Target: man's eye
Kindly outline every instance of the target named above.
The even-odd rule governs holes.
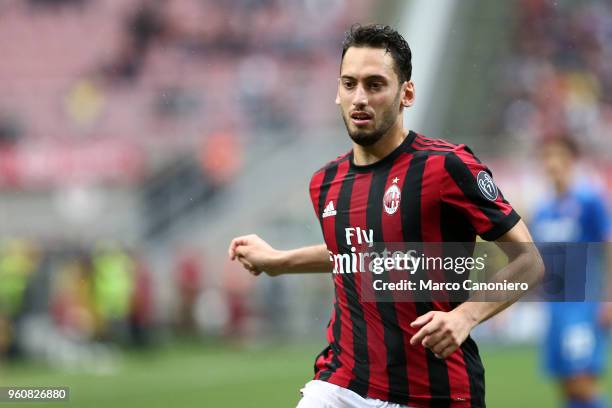
[[[349,89],[354,87],[354,84],[351,82],[347,82],[349,81],[345,82],[344,83],[345,88]]]
[[[382,88],[382,84],[379,82],[374,82],[376,83],[372,83],[370,86],[371,89],[377,90],[381,88]]]

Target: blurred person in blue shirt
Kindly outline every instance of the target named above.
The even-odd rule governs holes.
[[[553,189],[553,194],[540,204],[532,220],[533,237],[536,241],[561,243],[564,253],[563,261],[564,285],[571,291],[572,287],[580,286],[588,292],[587,277],[597,276],[600,282],[604,282],[606,269],[604,245],[599,243],[610,241],[610,222],[604,197],[595,187],[576,179],[574,169],[580,154],[576,142],[564,135],[544,142],[542,164]],[[549,303],[550,320],[543,349],[546,371],[559,382],[567,408],[602,408],[607,406],[600,389],[599,380],[605,367],[606,357],[605,353],[607,332],[612,324],[612,305],[609,301],[612,291],[598,295],[609,302],[597,302],[592,295],[587,294],[585,300],[580,302],[568,301],[568,296]],[[569,282],[579,274],[583,274],[583,281],[576,285]],[[552,265],[547,264],[547,274],[551,273]],[[590,255],[576,257],[573,253],[582,253]]]

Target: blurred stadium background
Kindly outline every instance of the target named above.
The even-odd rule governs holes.
[[[321,242],[321,235],[307,196],[309,176],[326,161],[349,149],[349,143],[334,100],[342,34],[353,22],[387,22],[399,28],[412,47],[417,103],[407,114],[408,127],[424,134],[467,144],[490,165],[505,194],[526,218],[546,187],[537,164],[538,143],[546,137],[566,133],[576,137],[585,153],[580,173],[611,193],[612,181],[612,2],[601,0],[431,1],[299,0],[0,0],[0,385],[69,385],[72,406],[290,407],[297,403],[299,387],[311,378],[313,358],[321,349],[332,298],[328,275],[254,279],[226,260],[226,246],[236,234],[256,232],[281,248]],[[554,407],[555,389],[541,376],[536,348],[546,319],[537,303],[522,303],[477,330],[487,371],[488,402],[491,407]]]

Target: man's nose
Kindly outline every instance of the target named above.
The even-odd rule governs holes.
[[[367,106],[368,102],[367,95],[364,88],[360,85],[357,85],[354,95],[353,100],[353,105],[356,107],[360,107]]]

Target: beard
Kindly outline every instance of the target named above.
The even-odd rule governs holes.
[[[344,112],[342,113],[342,117],[349,135],[353,142],[361,146],[366,147],[373,145],[381,139],[395,123],[397,119],[397,114],[399,110],[399,104],[400,94],[399,91],[396,97],[394,103],[381,113],[380,120],[376,121],[374,129],[369,130],[351,129],[350,115]]]

